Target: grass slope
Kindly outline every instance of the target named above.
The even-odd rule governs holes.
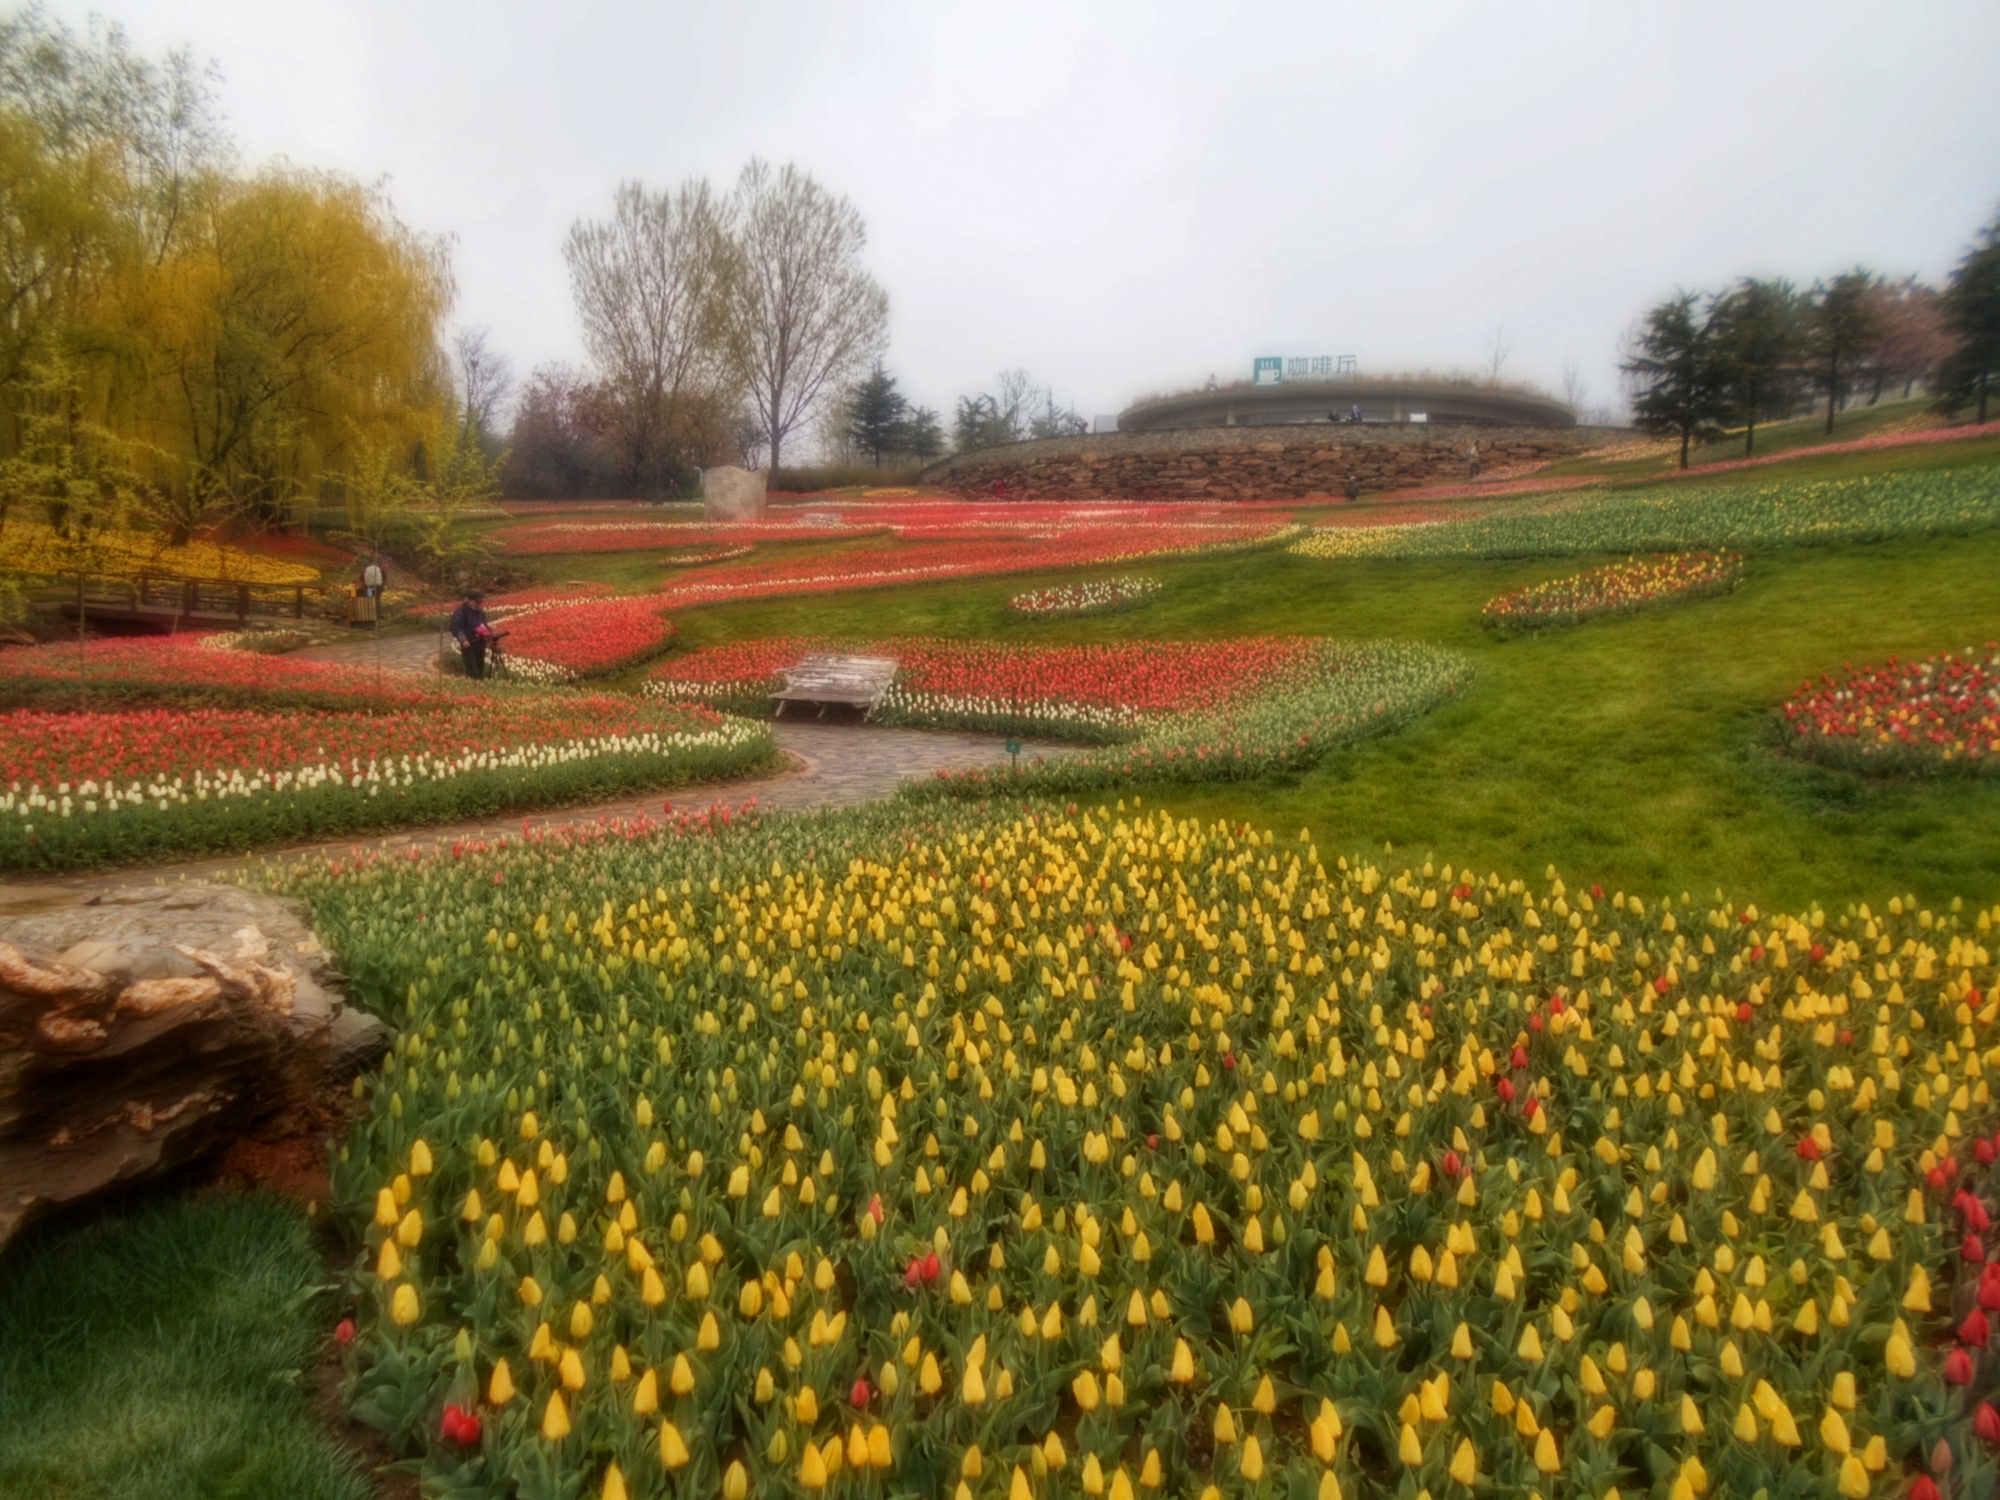
[[[0,1496],[55,1500],[116,1496],[126,1500],[359,1500],[372,1493],[354,1458],[318,1423],[312,1408],[313,1376],[325,1335],[319,1259],[300,1211],[270,1196],[207,1196],[108,1212],[80,1225],[53,1225],[10,1248],[0,1267]]]
[[[1479,676],[1464,698],[1395,737],[1345,751],[1291,783],[1172,793],[1174,810],[1312,830],[1325,845],[1416,847],[1499,871],[1538,870],[1549,863],[1640,892],[1727,889],[1758,902],[1871,899],[1913,891],[1926,901],[2000,894],[2000,790],[1989,783],[1876,781],[1789,761],[1769,749],[1773,709],[1803,679],[1858,661],[1955,649],[2000,636],[2000,535],[1751,553],[1746,582],[1735,594],[1535,637],[1493,640],[1477,624],[1481,605],[1503,589],[1573,573],[1590,559],[1330,563],[1273,553],[1145,568],[1168,585],[1146,611],[1086,620],[1020,621],[1005,610],[1007,596],[1043,581],[1023,578],[748,604],[682,615],[685,645],[776,634],[925,634],[1019,640],[1101,640],[1297,633],[1436,641],[1472,656]]]

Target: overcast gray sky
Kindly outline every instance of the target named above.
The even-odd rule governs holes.
[[[53,7],[75,25],[102,8],[148,53],[188,43],[222,67],[224,105],[247,161],[278,157],[387,180],[406,222],[455,237],[460,322],[486,325],[518,366],[581,354],[559,244],[574,218],[604,212],[621,178],[661,186],[702,174],[726,184],[749,155],[799,162],[858,205],[870,230],[869,262],[892,299],[890,367],[913,397],[942,409],[1021,365],[1092,415],[1154,390],[1248,375],[1253,355],[1357,354],[1364,369],[1477,366],[1497,324],[1513,346],[1505,373],[1557,386],[1565,358],[1580,360],[1595,399],[1613,394],[1618,342],[1637,314],[1676,285],[1714,287],[1739,274],[1829,275],[1854,265],[1941,278],[2000,204],[2000,6],[1988,0],[1665,3],[1159,3],[747,0],[716,4],[382,0],[119,0]]]

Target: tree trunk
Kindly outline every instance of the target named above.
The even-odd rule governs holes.
[[[1833,433],[1839,386],[1838,375],[1838,364],[1837,359],[1830,361],[1829,374],[1828,403],[1825,432],[1829,435]]]
[[[1755,420],[1753,416],[1746,425],[1746,435],[1745,458],[1754,456],[1754,440]]]
[[[1988,375],[1983,371],[1979,378],[1979,388],[1978,419],[1980,424],[1985,424],[1988,418]]]
[[[1681,443],[1679,463],[1679,467],[1684,470],[1689,467],[1689,453],[1691,437],[1691,427],[1684,425],[1681,431]]]

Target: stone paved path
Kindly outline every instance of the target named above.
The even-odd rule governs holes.
[[[307,647],[291,654],[292,659],[323,662],[368,669],[380,664],[383,670],[404,673],[432,674],[436,672],[435,659],[440,650],[450,642],[437,631],[376,637],[368,632],[355,630],[351,638],[327,645]]]
[[[139,882],[211,879],[252,864],[365,849],[387,852],[430,848],[462,839],[494,839],[571,824],[661,817],[669,801],[676,812],[755,801],[760,807],[795,809],[851,805],[888,798],[903,778],[925,778],[940,770],[1003,764],[1008,758],[1000,738],[818,721],[775,722],[773,734],[791,769],[770,777],[697,785],[577,807],[285,847],[159,866],[90,872],[0,887],[0,907],[38,891],[107,889]],[[1022,761],[1064,753],[1061,746],[1031,743],[1023,748]]]

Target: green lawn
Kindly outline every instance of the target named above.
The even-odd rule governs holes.
[[[0,1257],[0,1496],[30,1500],[357,1500],[373,1493],[355,1458],[320,1424],[314,1409],[316,1376],[332,1315],[320,1263],[302,1212],[277,1197],[227,1195],[150,1203],[32,1232]]]
[[[1770,751],[1774,706],[1804,679],[1852,662],[1965,648],[2000,636],[2000,534],[1877,545],[1793,549],[1750,557],[1748,582],[1735,594],[1535,637],[1495,640],[1476,623],[1482,603],[1505,588],[1577,571],[1588,560],[1325,562],[1279,552],[1136,568],[1168,582],[1157,603],[1132,613],[1075,621],[1015,622],[1003,607],[1009,594],[1052,578],[1018,578],[746,604],[682,615],[683,644],[793,633],[866,636],[903,633],[1024,640],[1159,638],[1296,633],[1435,640],[1471,654],[1480,676],[1466,698],[1399,736],[1349,751],[1292,784],[1173,793],[1175,807],[1295,829],[1308,825],[1326,847],[1402,848],[1505,872],[1539,871],[1549,863],[1607,886],[1654,892],[1716,888],[1768,904],[1875,899],[1912,891],[1925,901],[2000,897],[2000,781],[1876,781],[1796,763]]]

